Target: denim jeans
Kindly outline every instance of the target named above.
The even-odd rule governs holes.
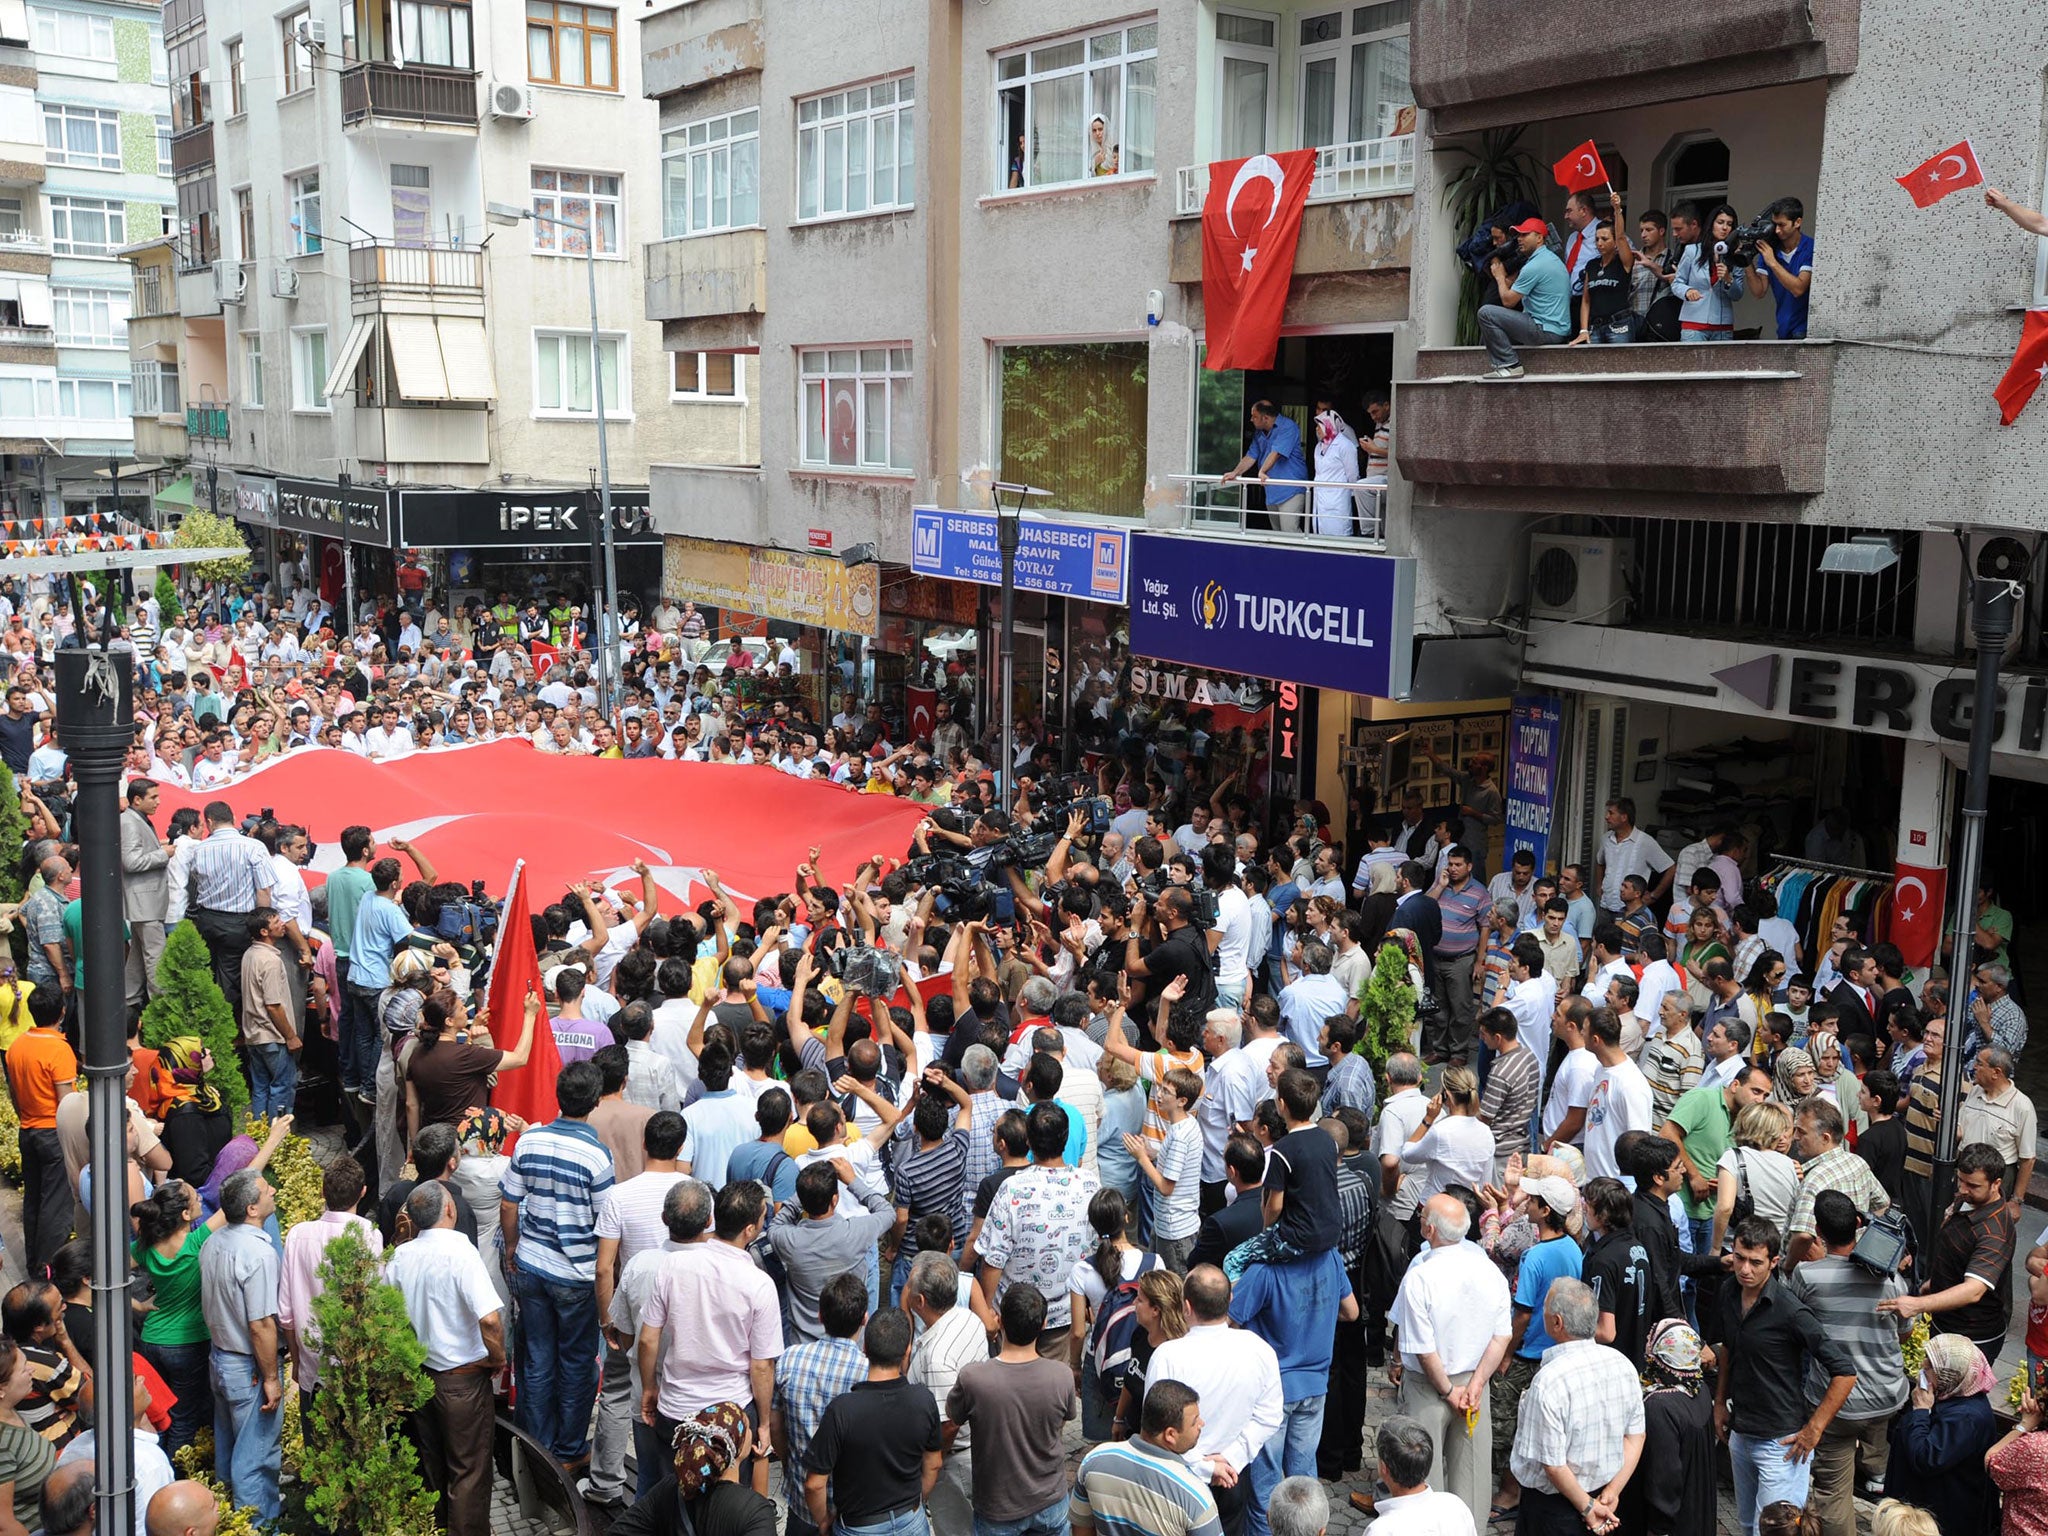
[[[973,1521],[974,1536],[1067,1536],[1070,1529],[1068,1517],[1068,1501],[1063,1497],[1044,1509],[1020,1519],[1009,1521],[986,1520],[977,1515]]]
[[[212,1354],[211,1377],[214,1399],[215,1468],[224,1468],[236,1504],[253,1508],[262,1521],[274,1523],[281,1513],[279,1479],[282,1403],[265,1411],[259,1369],[253,1356],[215,1348]]]
[[[584,1461],[589,1448],[588,1433],[597,1392],[601,1342],[593,1282],[568,1283],[546,1278],[515,1261],[512,1284],[517,1306],[517,1414],[520,1425],[563,1463]]]
[[[283,1044],[250,1044],[247,1062],[251,1088],[250,1115],[267,1117],[291,1112],[296,1090],[298,1073],[297,1060]]]
[[[869,1524],[852,1524],[839,1517],[835,1510],[832,1528],[836,1536],[929,1536],[930,1525],[922,1503]]]
[[[1251,1496],[1247,1509],[1247,1524],[1252,1536],[1269,1536],[1264,1510],[1281,1480],[1291,1476],[1317,1477],[1316,1457],[1321,1435],[1326,1399],[1322,1394],[1285,1403],[1282,1423],[1249,1466]]]
[[[144,1358],[162,1377],[176,1399],[170,1413],[170,1424],[160,1443],[167,1457],[194,1441],[200,1431],[212,1427],[214,1404],[210,1373],[212,1347],[205,1342],[180,1345],[167,1345],[144,1341],[138,1346]]]
[[[335,1001],[338,1009],[337,1034],[337,1056],[342,1088],[347,1093],[372,1090],[374,1086],[374,1059],[361,1056],[356,1024],[357,1004],[354,991],[348,984],[350,961],[337,956],[335,963],[336,973]]]
[[[363,1094],[375,1094],[378,1059],[383,1047],[383,1035],[378,1016],[379,988],[363,989],[352,984],[344,988],[349,1004],[342,1023],[342,1041],[345,1052],[353,1051],[356,1071],[361,1074],[361,1082],[355,1086]]]
[[[1811,1460],[1787,1461],[1785,1448],[1776,1437],[1751,1435],[1730,1431],[1728,1442],[1735,1486],[1737,1519],[1744,1536],[1757,1536],[1759,1509],[1781,1500],[1803,1507],[1808,1500]]]

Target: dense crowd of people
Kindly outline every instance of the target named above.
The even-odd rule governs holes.
[[[1811,957],[1746,903],[1733,830],[1669,856],[1615,803],[1595,866],[1484,872],[1491,765],[1458,775],[1459,813],[1426,838],[1407,813],[1377,829],[1348,883],[1321,806],[1305,801],[1271,842],[1238,797],[1171,756],[1109,761],[1113,817],[1021,789],[998,807],[964,738],[947,753],[852,722],[865,774],[929,807],[908,848],[833,870],[814,848],[785,892],[741,905],[708,870],[699,906],[668,905],[652,877],[537,896],[530,926],[542,984],[509,1019],[486,1007],[489,943],[438,921],[469,894],[414,847],[345,828],[342,868],[309,886],[303,827],[216,799],[193,826],[152,821],[188,717],[245,745],[330,701],[303,656],[234,695],[207,699],[191,671],[152,675],[122,830],[134,1006],[151,996],[166,928],[191,920],[231,1006],[261,1144],[232,1120],[200,1039],[135,1048],[128,1185],[144,1379],[134,1431],[155,1464],[211,1427],[218,1475],[265,1522],[280,1518],[280,1393],[322,1390],[311,1308],[326,1243],[352,1229],[380,1254],[425,1352],[433,1390],[413,1429],[449,1531],[488,1530],[498,1402],[629,1533],[1006,1536],[1075,1531],[1319,1536],[1331,1481],[1371,1474],[1353,1501],[1394,1532],[1713,1532],[1723,1444],[1742,1532],[1852,1534],[1858,1495],[1887,1494],[1878,1525],[1901,1536],[2048,1530],[2048,1451],[2034,1357],[2048,1357],[2048,1247],[2019,1251],[2016,1213],[2035,1159],[2034,1109],[2011,1081],[2028,1026],[2003,955],[1977,954],[1954,1201],[1934,1199],[1946,979],[1842,935]],[[21,1129],[28,1281],[0,1310],[0,1460],[24,1531],[72,1531],[50,1508],[65,1457],[94,1420],[84,1214],[93,1197],[74,1030],[82,964],[64,773],[25,773],[31,823],[5,1070]],[[330,1054],[348,1145],[324,1165],[324,1215],[280,1231],[266,1165],[300,1105],[299,1062]],[[806,734],[660,662],[615,724],[699,720],[718,751],[785,759]],[[560,1066],[549,1115],[526,1122],[493,1101],[546,1038]],[[32,660],[8,690],[32,757],[60,751]],[[2027,1380],[2012,1403],[1996,1374],[2016,1302],[2028,1308]],[[549,733],[608,732],[566,682]],[[356,698],[350,720],[427,679],[397,667]],[[1382,1017],[1378,972],[1413,989],[1415,1019]],[[1057,839],[1031,870],[993,856],[1034,831]],[[496,689],[508,719],[520,687],[490,665],[455,688]],[[1393,1386],[1396,1411],[1366,1432],[1373,1373]]]

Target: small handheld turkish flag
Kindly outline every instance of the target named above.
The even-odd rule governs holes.
[[[1993,393],[2000,406],[2002,425],[2012,425],[2048,376],[2048,309],[2031,309],[2025,313],[2021,340],[2012,362]]]
[[[1984,177],[1970,142],[1966,139],[1936,155],[1907,174],[1896,179],[1912,198],[1917,207],[1925,209],[1954,191],[1984,183]]]
[[[1554,178],[1568,193],[1586,191],[1609,184],[1610,179],[1595,143],[1590,139],[1569,152],[1553,166]]]

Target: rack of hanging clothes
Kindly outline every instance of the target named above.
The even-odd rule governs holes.
[[[1775,904],[1775,915],[1795,926],[1810,967],[1817,967],[1826,950],[1836,917],[1847,917],[1857,942],[1866,947],[1887,937],[1894,881],[1893,873],[1822,862],[1786,855],[1773,855],[1773,868],[1759,883]]]

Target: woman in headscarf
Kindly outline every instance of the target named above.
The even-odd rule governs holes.
[[[742,1406],[726,1401],[684,1420],[675,1432],[673,1472],[610,1524],[608,1536],[678,1536],[686,1530],[694,1536],[779,1536],[774,1503],[740,1481],[740,1470],[754,1436]]]
[[[1355,435],[1333,408],[1318,413],[1314,419],[1315,435],[1312,476],[1317,483],[1313,493],[1312,531],[1323,536],[1347,537],[1356,532],[1352,484],[1359,480],[1358,447]]]
[[[1884,1493],[1932,1512],[1943,1536],[1983,1536],[1997,1527],[1998,1493],[1985,1466],[1985,1454],[2000,1437],[2001,1426],[1988,1395],[1997,1382],[1980,1349],[1959,1334],[1936,1334],[1928,1340],[1925,1363],[1906,1410],[1893,1421]]]
[[[501,1300],[509,1307],[511,1299],[502,1264],[502,1237],[499,1224],[499,1184],[510,1160],[504,1149],[509,1139],[526,1128],[524,1119],[491,1106],[467,1110],[456,1127],[461,1155],[448,1179],[469,1206],[482,1236],[480,1250]]]
[[[158,1051],[159,1069],[158,1086],[165,1104],[161,1142],[171,1156],[170,1176],[196,1187],[206,1184],[221,1153],[233,1136],[232,1117],[218,1091],[204,1080],[214,1065],[211,1053],[197,1036],[179,1036],[165,1043]]]
[[[384,1028],[376,1068],[375,1149],[376,1184],[381,1197],[399,1177],[407,1157],[400,1120],[405,1098],[394,1054],[401,1045],[416,1038],[423,1016],[426,999],[446,983],[435,978],[432,959],[424,950],[402,949],[391,961],[391,986],[380,994],[379,1009]]]
[[[1793,1109],[1804,1099],[1814,1094],[1818,1081],[1814,1058],[1809,1052],[1796,1047],[1788,1047],[1779,1053],[1773,1068],[1774,1084],[1771,1100]]]
[[[1641,1464],[1655,1475],[1632,1478],[1622,1504],[1622,1529],[1642,1529],[1652,1536],[1714,1536],[1716,1525],[1715,1440],[1712,1421],[1712,1393],[1702,1390],[1701,1341],[1697,1332],[1682,1319],[1669,1318],[1654,1324],[1647,1341],[1644,1377],[1645,1439]]]
[[[1088,130],[1088,174],[1092,177],[1116,175],[1119,170],[1119,159],[1117,147],[1110,139],[1106,118],[1102,113],[1091,114]]]

